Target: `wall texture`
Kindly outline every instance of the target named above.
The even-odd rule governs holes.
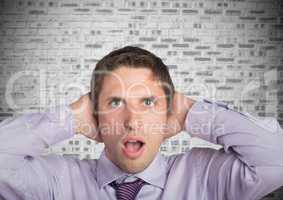
[[[169,68],[177,89],[196,99],[205,98],[222,101],[229,104],[233,109],[243,112],[248,112],[256,116],[263,117],[267,116],[276,117],[283,125],[283,81],[283,1],[277,0],[173,0],[169,1],[155,0],[72,0],[38,0],[0,0],[0,121],[7,117],[20,115],[24,113],[42,111],[51,106],[70,103],[89,90],[91,73],[97,61],[111,50],[127,45],[132,45],[142,47],[152,51],[162,58]],[[51,148],[50,152],[83,158],[97,158],[104,146],[78,136]],[[181,153],[195,146],[206,146],[217,147],[196,138],[190,138],[185,132],[163,143],[160,150],[163,154]],[[283,192],[278,191],[264,198],[270,200],[278,200],[283,198]]]

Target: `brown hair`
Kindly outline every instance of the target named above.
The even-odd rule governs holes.
[[[97,120],[98,99],[102,86],[103,79],[106,74],[103,73],[112,71],[122,66],[125,66],[131,68],[146,68],[151,70],[155,78],[162,82],[161,83],[166,96],[167,106],[167,113],[171,112],[172,103],[174,92],[174,86],[168,70],[168,67],[163,63],[161,59],[152,53],[144,49],[137,47],[127,46],[122,48],[115,50],[111,52],[98,61],[92,75],[91,82],[91,90],[90,97],[94,105],[94,115]],[[100,74],[99,72],[104,72]]]

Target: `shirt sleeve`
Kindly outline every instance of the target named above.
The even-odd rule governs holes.
[[[52,194],[49,189],[50,183],[49,179],[52,179],[52,174],[49,173],[39,161],[42,154],[46,153],[46,149],[50,146],[54,144],[74,136],[74,120],[69,105],[60,105],[50,108],[46,111],[41,113],[35,113],[25,114],[15,118],[8,118],[0,123],[0,199],[3,198],[8,200],[31,199],[52,199]],[[38,160],[35,163],[34,160]]]
[[[221,103],[206,101],[196,101],[186,116],[185,125],[185,129],[190,135],[195,136],[216,144],[224,146],[220,151],[212,150],[202,150],[198,151],[197,161],[199,167],[202,171],[200,176],[207,188],[209,198],[220,200],[239,200],[248,200],[259,199],[283,185],[283,131],[276,119],[272,118],[267,118],[259,119],[247,113],[242,113],[229,109],[228,106]]]

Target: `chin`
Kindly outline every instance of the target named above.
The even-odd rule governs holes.
[[[141,172],[146,169],[149,165],[149,163],[144,161],[141,163],[140,163],[137,161],[129,161],[129,162],[122,164],[124,165],[120,167],[122,170],[128,173],[132,173],[133,174]]]
[[[136,168],[127,168],[122,170],[128,173],[135,174],[141,172],[145,169],[147,168],[145,167],[141,167],[143,168],[139,167]]]

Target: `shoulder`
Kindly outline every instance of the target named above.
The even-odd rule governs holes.
[[[70,173],[75,173],[77,174],[91,171],[91,170],[95,169],[97,161],[98,160],[81,160],[78,158],[73,156],[59,155],[50,154],[50,155],[32,157],[30,156],[26,156],[25,160],[27,161],[25,165],[26,165],[26,168],[32,168],[32,169],[48,175],[51,176],[61,177],[63,175],[72,172]]]
[[[194,169],[192,170],[202,171],[209,170],[208,166],[215,167],[220,167],[222,164],[227,163],[233,163],[238,158],[232,153],[226,153],[223,148],[218,150],[217,149],[207,148],[193,148],[188,151],[188,152],[180,154],[168,156],[166,157],[168,164],[169,167],[179,168]]]

